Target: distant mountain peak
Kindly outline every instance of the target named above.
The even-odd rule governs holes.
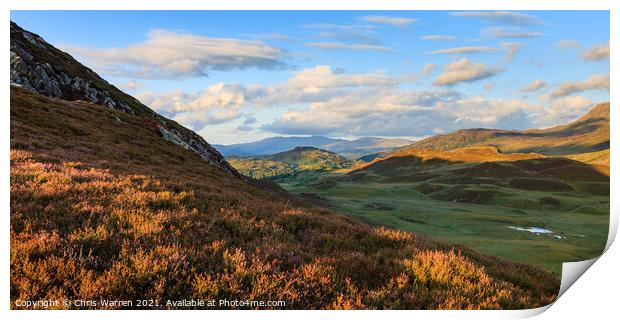
[[[321,149],[315,147],[309,146],[299,146],[289,151],[298,151],[296,152],[303,151],[320,151]]]
[[[228,145],[217,145],[218,150],[227,156],[254,156],[265,155],[288,151],[298,147],[312,147],[340,154],[350,158],[357,158],[362,155],[392,150],[396,148],[412,144],[414,141],[403,139],[368,137],[364,137],[349,141],[344,139],[336,139],[323,136],[310,136],[308,137],[271,137],[254,142]]]

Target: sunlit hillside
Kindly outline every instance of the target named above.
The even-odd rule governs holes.
[[[264,188],[260,189],[209,164],[193,153],[163,139],[148,119],[88,103],[53,100],[18,89],[11,89],[11,299],[149,299],[208,298],[267,299],[287,301],[286,308],[404,308],[408,309],[433,308],[528,308],[550,303],[557,292],[559,280],[550,274],[535,268],[481,255],[463,247],[453,247],[410,233],[366,226],[331,211],[307,206]]]
[[[521,131],[515,131],[488,129],[467,129],[444,135],[433,136],[415,143],[410,147],[416,149],[445,150],[473,146],[494,146],[506,153],[525,152],[534,152],[549,155],[567,155],[597,151],[608,148],[610,144],[609,128],[610,102],[598,104],[582,117],[569,124],[545,129],[536,129]]]
[[[350,160],[338,154],[312,147],[296,147],[294,149],[270,155],[251,157],[229,157],[228,160],[235,169],[247,176],[258,179],[291,174],[295,172],[313,170],[318,171],[325,170],[329,171],[349,168],[361,162]]]

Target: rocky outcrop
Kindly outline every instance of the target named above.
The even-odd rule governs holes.
[[[69,100],[82,100],[93,103],[107,106],[108,108],[121,110],[125,112],[135,114],[134,109],[125,101],[114,97],[108,90],[102,89],[93,81],[87,78],[95,78],[96,82],[106,82],[89,69],[84,68],[82,76],[78,70],[80,64],[68,55],[61,52],[46,42],[39,36],[24,30],[15,24],[11,22],[10,64],[11,68],[10,77],[11,84],[20,86],[30,91],[51,97]]]
[[[151,117],[158,123],[159,132],[163,139],[196,153],[204,160],[237,177],[243,177],[225,160],[221,154],[196,133],[158,114],[132,97],[123,92],[107,82],[93,71],[80,63],[68,54],[59,50],[37,35],[23,29],[11,21],[10,54],[10,81],[12,86],[19,86],[36,93],[50,97],[71,101],[81,100],[138,116]]]

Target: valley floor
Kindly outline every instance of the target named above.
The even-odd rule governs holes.
[[[342,174],[330,172],[304,172],[274,180],[281,186],[295,194],[314,199],[317,203],[328,206],[345,214],[372,225],[382,225],[428,235],[443,241],[467,246],[484,253],[544,268],[560,276],[562,262],[585,260],[601,254],[606,242],[609,219],[609,196],[565,191],[546,191],[526,190],[489,184],[465,185],[456,189],[453,184],[430,184],[422,182],[379,182],[375,179],[352,181],[343,178]],[[538,233],[522,230],[531,227],[541,228]],[[432,189],[447,189],[442,193]]]

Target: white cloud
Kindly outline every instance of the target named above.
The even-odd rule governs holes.
[[[496,75],[500,70],[489,68],[485,63],[472,63],[468,58],[464,58],[447,64],[444,68],[444,72],[436,78],[433,84],[440,86],[447,86],[454,85],[460,82],[471,82],[492,77]]]
[[[60,47],[72,54],[83,57],[92,65],[104,73],[122,76],[129,76],[137,78],[151,78],[200,77],[208,75],[209,70],[243,69],[252,67],[270,69],[284,66],[280,59],[283,54],[283,50],[258,41],[252,41],[224,38],[215,38],[163,30],[153,30],[148,33],[147,40],[142,43],[119,48],[96,48],[66,45]]]
[[[194,131],[199,131],[208,125],[215,125],[225,123],[238,118],[241,116],[240,112],[237,110],[221,110],[223,111],[211,112],[185,112],[175,115],[172,119],[184,125],[191,127]]]
[[[400,78],[396,77],[391,77],[381,73],[347,74],[340,70],[333,70],[330,66],[324,65],[319,65],[312,68],[305,69],[296,73],[284,83],[284,86],[291,86],[297,88],[319,87],[323,89],[330,88],[358,86],[391,86],[400,82]]]
[[[430,52],[432,54],[459,54],[480,53],[490,53],[495,52],[498,50],[497,48],[480,46],[466,46],[464,47],[459,47],[437,50]]]
[[[555,88],[551,93],[551,98],[556,98],[565,96],[580,92],[591,90],[605,90],[609,91],[610,81],[609,75],[593,75],[588,79],[584,81],[571,81],[562,83]]]
[[[367,51],[393,51],[392,48],[380,45],[364,44],[349,44],[337,42],[313,42],[304,44],[307,46],[319,48],[323,50],[346,50]]]
[[[419,19],[409,18],[398,17],[384,16],[366,16],[361,18],[362,21],[375,23],[386,24],[391,25],[397,27],[406,27],[415,22]]]
[[[131,91],[136,90],[139,86],[137,82],[132,80],[132,81],[125,82],[120,84],[118,84],[118,87],[123,90]]]
[[[268,86],[255,85],[249,86],[219,83],[212,85],[204,90],[192,93],[187,93],[179,90],[171,92],[155,94],[150,92],[143,92],[136,95],[139,100],[151,108],[184,124],[200,130],[204,125],[217,124],[236,119],[240,116],[239,111],[243,106],[268,107],[289,104],[301,104],[321,102],[337,97],[351,90],[362,88],[372,88],[379,90],[396,86],[397,84],[413,80],[413,76],[390,76],[383,73],[347,74],[340,70],[334,70],[329,66],[318,66],[297,72],[284,82]]]
[[[573,39],[563,39],[553,44],[553,46],[557,48],[562,50],[573,49],[577,49],[581,47],[580,43],[577,41]]]
[[[424,35],[426,36],[422,36],[421,39],[431,41],[452,41],[456,40],[456,37],[455,36],[447,35]]]
[[[484,85],[484,89],[487,91],[492,91],[495,87],[496,84],[493,82],[489,82]]]
[[[587,60],[592,60],[597,61],[607,59],[609,59],[610,53],[610,47],[609,43],[606,44],[596,45],[588,49],[583,51],[580,55],[582,59]]]
[[[534,92],[539,90],[548,86],[544,81],[540,79],[536,79],[526,86],[518,90],[521,92]]]
[[[296,73],[282,83],[263,88],[263,93],[254,100],[254,104],[258,106],[270,106],[294,103],[304,103],[324,101],[342,94],[348,90],[364,87],[369,88],[386,88],[393,87],[401,83],[414,80],[414,76],[410,75],[398,76],[390,76],[383,73],[371,73],[349,74],[345,73],[340,70],[334,70],[329,66],[319,65],[312,68],[307,68]]]
[[[319,30],[316,36],[329,39],[328,43],[337,43],[345,45],[364,45],[381,46],[382,42],[381,37],[374,30],[376,26],[365,24],[340,24],[323,23],[319,24],[303,25],[303,28]]]
[[[258,94],[254,88],[247,88],[237,84],[227,84],[219,83],[213,85],[202,91],[194,93],[187,93],[180,90],[158,94],[154,94],[150,92],[137,93],[136,97],[143,103],[156,111],[169,115],[187,112],[194,112],[217,108],[238,108],[244,105],[247,97]]]
[[[308,108],[290,110],[270,124],[263,127],[264,130],[280,134],[311,134],[344,135],[423,136],[440,132],[448,132],[464,128],[481,127],[528,128],[531,124],[529,112],[535,112],[539,107],[517,100],[490,100],[480,97],[466,97],[457,92],[444,90],[431,92],[410,90],[387,90],[361,89],[323,102],[311,104]]]
[[[426,77],[427,77],[434,72],[437,68],[437,66],[433,63],[429,63],[425,64],[422,70],[422,74]]]
[[[503,63],[511,61],[518,52],[524,45],[522,43],[516,42],[504,42],[500,44],[505,48],[506,52],[506,54],[504,58],[501,62]]]
[[[399,85],[414,80],[412,75],[391,76],[381,72],[352,74],[324,65],[319,65],[296,72],[283,82],[271,85],[214,84],[199,92],[189,93],[178,91],[160,94],[144,93],[137,96],[143,102],[175,120],[196,130],[224,123],[235,123],[236,132],[291,134],[314,134],[360,136],[420,136],[474,127],[513,129],[522,129],[540,125],[555,125],[572,119],[590,104],[589,100],[581,97],[559,96],[533,104],[521,100],[507,99],[494,100],[478,96],[468,96],[453,90],[437,90],[433,91],[404,89]],[[444,73],[435,80],[436,84],[449,85],[462,81],[472,81],[490,77],[500,71],[492,69],[481,63],[473,63],[466,58],[449,63],[444,69]],[[289,107],[287,111],[278,116],[271,122],[258,121],[252,113],[242,113],[247,108],[265,108],[273,106]],[[563,86],[563,94],[597,86],[595,79]],[[429,76],[435,65],[427,64],[421,71]],[[540,80],[532,83],[529,89],[544,86]],[[483,88],[492,91],[493,83],[488,82]]]
[[[560,124],[564,124],[574,120],[585,114],[593,105],[592,101],[582,96],[567,96],[552,100],[549,106],[535,119],[534,124],[537,126],[546,127]]]
[[[516,28],[512,28],[508,29],[503,27],[491,27],[489,28],[485,28],[482,32],[482,36],[492,38],[532,38],[544,36],[544,34],[540,32],[530,31],[526,31]]]
[[[451,12],[450,14],[454,16],[467,17],[472,18],[476,18],[484,20],[490,22],[503,24],[524,26],[527,25],[537,25],[544,24],[544,21],[534,16],[526,14],[514,12],[504,11],[465,11],[463,12]]]

